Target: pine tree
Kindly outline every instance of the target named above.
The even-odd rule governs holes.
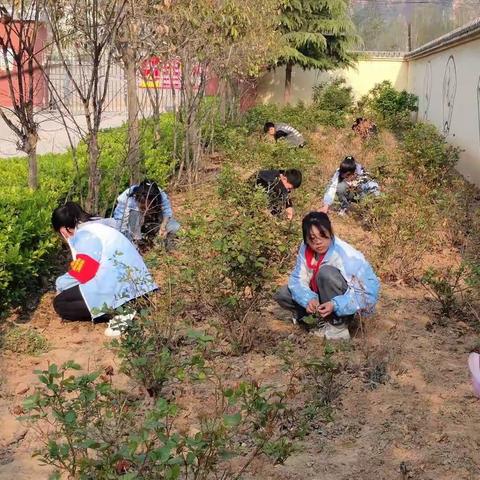
[[[353,65],[358,56],[351,51],[360,41],[349,15],[349,7],[348,0],[282,0],[279,28],[282,34],[285,44],[275,65],[286,65],[285,88],[284,98],[286,103],[290,100],[292,67],[297,65],[304,69],[313,69],[326,70]]]

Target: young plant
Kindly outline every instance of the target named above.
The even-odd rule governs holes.
[[[466,263],[462,263],[456,268],[451,267],[443,271],[430,267],[424,274],[421,279],[421,283],[440,305],[441,314],[450,319],[456,313],[462,312],[466,299],[475,287],[478,286],[477,281],[477,276],[475,267]]]
[[[28,414],[22,418],[36,429],[44,445],[36,454],[42,463],[55,467],[56,471],[51,478],[61,478],[61,473],[66,473],[72,478],[92,478],[105,479],[118,478],[147,480],[154,478],[194,480],[205,480],[215,474],[225,479],[239,479],[254,458],[259,455],[268,442],[275,442],[279,420],[286,407],[283,402],[285,395],[257,385],[245,382],[231,388],[219,388],[218,395],[222,400],[212,414],[200,420],[198,433],[192,435],[180,433],[176,425],[179,408],[163,398],[158,398],[153,406],[147,411],[137,402],[130,400],[126,394],[113,388],[110,382],[102,379],[99,372],[74,376],[82,367],[71,361],[60,367],[52,364],[46,371],[37,371],[42,386],[23,405]],[[247,453],[245,460],[230,466],[226,459],[238,453]],[[245,438],[255,440],[247,448],[243,447]]]

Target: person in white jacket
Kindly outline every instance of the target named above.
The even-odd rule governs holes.
[[[361,164],[357,163],[353,156],[347,156],[341,163],[339,167],[335,172],[329,184],[325,193],[322,206],[319,211],[327,214],[336,197],[340,203],[340,214],[345,214],[352,202],[357,202],[367,195],[379,196],[380,190],[378,183],[371,179]]]
[[[101,220],[88,214],[75,202],[68,202],[52,211],[52,226],[63,238],[70,248],[73,258],[67,273],[57,278],[56,283],[57,294],[53,302],[54,309],[62,319],[70,321],[98,319],[129,302],[158,289],[141,256],[133,244],[116,229],[106,225]]]
[[[170,200],[166,192],[158,187],[157,183],[150,180],[146,179],[139,184],[132,185],[120,194],[117,199],[117,204],[114,210],[113,217],[117,222],[117,228],[132,241],[139,241],[157,235],[165,241],[165,245],[168,250],[172,248],[174,243],[175,237],[181,225],[173,217],[173,212]]]
[[[321,321],[315,334],[330,339],[349,339],[348,324],[356,313],[368,314],[373,311],[378,299],[380,284],[372,268],[360,252],[334,235],[330,220],[325,213],[311,212],[304,217],[302,224],[304,242],[300,246],[295,267],[291,274],[287,285],[283,287],[275,294],[274,298],[280,306],[292,311],[294,323],[309,315],[318,315]]]

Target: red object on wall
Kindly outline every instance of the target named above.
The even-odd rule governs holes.
[[[140,88],[149,88],[174,89],[179,90],[181,87],[181,65],[179,61],[174,61],[162,64],[158,57],[153,56],[149,59],[144,61],[141,66],[141,73],[142,79],[140,83]]]
[[[44,56],[43,52],[47,39],[47,29],[44,24],[40,24],[35,28],[24,28],[24,33],[26,30],[33,33],[36,30],[35,47],[35,58],[33,70],[33,83],[34,87],[33,100],[34,106],[44,106],[47,99],[47,87],[45,78],[41,69],[38,64],[43,65]],[[17,32],[19,32],[22,24],[20,20],[13,20],[2,18],[0,20],[0,36],[7,44],[8,35],[10,35],[8,42],[12,46],[13,53],[17,53],[20,47],[20,43]],[[0,48],[0,106],[7,107],[12,107],[13,104],[5,62],[3,51]],[[17,77],[17,70],[15,66],[10,63],[11,77],[16,98],[18,99],[19,91],[19,81]],[[26,98],[28,100],[28,91],[30,84],[30,76],[27,70],[24,74],[23,86],[27,89]],[[23,21],[25,23],[32,23],[28,21]],[[11,55],[7,54],[7,60]]]

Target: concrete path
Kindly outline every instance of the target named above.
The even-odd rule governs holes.
[[[60,116],[52,111],[38,116],[38,121],[40,125],[40,137],[37,149],[37,154],[54,153],[61,153],[66,151],[70,146],[69,134],[74,145],[79,142],[80,138],[77,127],[76,129],[72,120],[68,122],[68,134]],[[7,158],[21,156],[25,156],[24,152],[19,152],[16,147],[17,138],[0,117],[0,158]],[[126,114],[122,113],[112,113],[104,113],[101,128],[117,127],[126,121]],[[83,115],[77,115],[74,120],[84,129],[86,124]]]

